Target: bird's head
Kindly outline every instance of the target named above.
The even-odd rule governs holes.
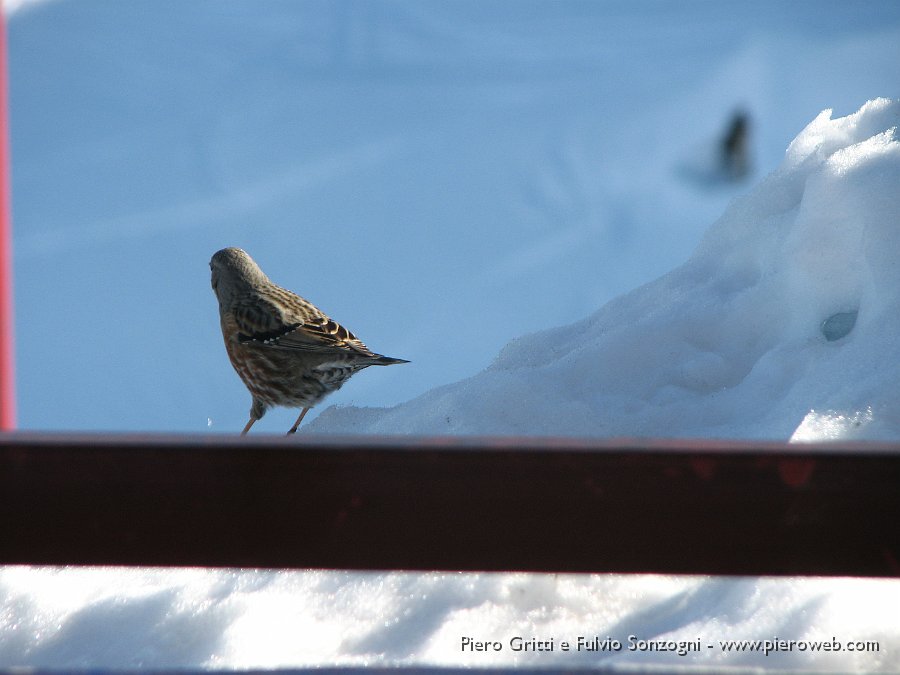
[[[234,296],[248,288],[267,280],[266,276],[255,262],[246,252],[239,248],[229,247],[216,252],[210,261],[211,277],[211,285],[221,305],[226,305],[230,303]]]

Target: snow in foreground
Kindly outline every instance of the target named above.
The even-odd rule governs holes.
[[[895,394],[900,375],[900,271],[896,261],[900,243],[900,103],[878,98],[850,116],[832,120],[830,111],[823,112],[791,142],[782,165],[747,196],[735,201],[685,264],[659,279],[613,301],[583,321],[519,338],[506,346],[488,369],[471,378],[427,392],[418,398],[389,409],[329,408],[307,428],[317,432],[460,434],[547,434],[596,436],[723,437],[809,440],[842,438],[895,439],[900,435],[900,401]]]
[[[896,437],[900,284],[896,253],[900,234],[900,104],[879,98],[842,120],[822,113],[790,145],[783,166],[723,216],[685,266],[609,304],[583,322],[514,340],[485,373],[387,410],[336,409],[324,413],[311,428],[334,431],[512,432],[609,434],[770,436],[787,438]],[[717,669],[744,666],[836,672],[900,672],[900,582],[844,579],[722,579],[657,576],[120,570],[7,567],[0,574],[0,666],[237,668],[316,665],[603,666],[622,668],[661,666]],[[768,640],[778,651],[726,651],[722,642]],[[515,651],[516,638],[554,643],[554,651]],[[607,650],[562,652],[562,641],[575,645],[579,637]],[[467,651],[462,638],[501,644],[499,650]],[[700,643],[701,651],[641,650],[652,643],[668,647]]]
[[[491,574],[438,574],[168,570],[53,569],[5,568],[0,574],[0,668],[9,666],[263,668],[318,665],[552,666],[629,668],[665,665],[689,668],[748,667],[834,672],[896,672],[900,642],[896,622],[900,585],[892,582],[846,579],[713,579],[696,577]],[[722,643],[742,640],[796,641],[778,651],[726,651]],[[643,651],[641,643],[695,643],[699,638],[702,651]],[[513,651],[517,637],[555,643],[553,651]],[[466,636],[480,642],[500,642],[500,651],[475,652],[461,647]],[[579,637],[608,644],[606,651],[576,651]],[[808,642],[840,643],[841,651],[813,651]],[[848,651],[848,642],[860,647],[876,642],[878,651]],[[561,650],[563,640],[574,646],[568,653]]]

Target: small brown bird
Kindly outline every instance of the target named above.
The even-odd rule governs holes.
[[[240,248],[226,248],[215,253],[210,262],[212,287],[218,299],[221,325],[227,352],[233,366],[253,397],[249,420],[241,433],[246,434],[255,422],[272,406],[303,408],[288,434],[295,433],[307,411],[330,393],[337,390],[356,372],[372,365],[389,365],[409,362],[374,353],[350,331],[331,319],[305,299],[272,283],[252,258]]]

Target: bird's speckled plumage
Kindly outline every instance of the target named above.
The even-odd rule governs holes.
[[[390,365],[406,361],[376,354],[354,335],[305,299],[272,283],[248,254],[239,248],[226,248],[217,252],[210,262],[212,287],[219,301],[220,321],[227,352],[232,364],[253,397],[249,421],[242,434],[272,406],[303,408],[300,416],[289,433],[293,433],[308,410],[338,388],[356,372],[371,365]]]

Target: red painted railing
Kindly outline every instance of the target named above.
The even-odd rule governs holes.
[[[10,430],[15,428],[16,419],[14,377],[12,261],[10,169],[7,46],[5,18],[0,10],[0,430]]]
[[[900,447],[893,445],[790,446],[785,444],[696,441],[584,441],[571,439],[355,437],[97,436],[14,434],[0,435],[0,563],[500,571],[678,573],[741,575],[805,575],[900,576]]]

